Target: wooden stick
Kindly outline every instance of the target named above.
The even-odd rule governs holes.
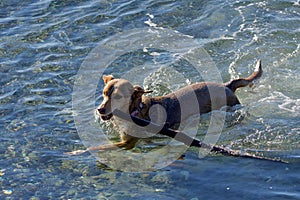
[[[237,151],[239,150],[234,150],[220,146],[206,144],[202,142],[195,138],[193,138],[180,131],[171,129],[166,127],[165,125],[159,125],[147,120],[139,118],[138,117],[127,114],[119,110],[116,110],[112,113],[116,116],[120,118],[130,122],[132,121],[138,125],[140,126],[144,126],[146,130],[144,131],[151,131],[160,129],[159,134],[165,135],[185,144],[185,145],[194,147],[203,148],[207,149],[213,152],[219,153],[226,156],[240,157],[256,159],[273,161],[278,162],[287,163],[287,162],[280,159],[274,158],[268,158],[245,152]]]

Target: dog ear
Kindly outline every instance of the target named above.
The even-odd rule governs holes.
[[[145,90],[141,87],[137,85],[134,86],[134,91],[132,95],[134,98],[139,98],[144,94],[148,93],[152,93],[154,91],[149,90]]]
[[[105,85],[110,81],[114,79],[113,75],[106,75],[108,76],[104,75],[103,74],[102,78],[104,82]]]

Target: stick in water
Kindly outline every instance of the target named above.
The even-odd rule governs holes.
[[[167,126],[161,126],[144,119],[138,118],[138,117],[127,114],[119,110],[115,110],[113,114],[117,116],[118,117],[130,122],[131,121],[135,122],[137,125],[142,126],[146,126],[145,128],[149,131],[153,130],[157,130],[157,128],[162,127],[159,133],[160,134],[168,136],[175,139],[176,140],[185,144],[185,145],[194,147],[203,148],[207,149],[213,152],[219,153],[226,156],[240,157],[256,159],[273,161],[287,163],[287,162],[280,159],[274,158],[268,158],[245,152],[237,151],[239,150],[234,150],[220,146],[206,144],[202,142],[195,138],[193,138],[180,131],[171,129],[166,127]]]
[[[239,150],[234,150],[220,146],[207,144],[204,143],[195,138],[193,138],[178,130],[174,130],[167,127],[156,124],[150,121],[133,116],[125,113],[119,110],[116,110],[112,113],[116,116],[131,123],[133,122],[140,126],[145,127],[145,131],[153,132],[153,130],[160,130],[159,133],[160,134],[173,138],[178,141],[188,146],[202,148],[209,150],[209,151],[218,153],[227,156],[240,157],[272,161],[286,163],[288,162],[275,158],[269,158],[256,155],[245,152],[237,151]],[[102,148],[97,146],[93,146],[83,150],[79,150],[66,153],[68,155],[76,155],[85,153],[89,151],[95,151],[102,150]],[[117,147],[111,148],[116,149]],[[107,149],[106,147],[103,149]]]

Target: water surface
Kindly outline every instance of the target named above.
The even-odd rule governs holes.
[[[97,0],[79,1],[1,1],[0,6],[0,86],[0,134],[0,193],[1,199],[44,199],[48,198],[59,199],[212,199],[300,199],[300,169],[299,165],[300,145],[299,113],[300,109],[299,51],[300,47],[300,4],[297,0],[251,1],[198,1],[194,0],[178,1],[136,1],[101,1]],[[263,60],[264,74],[254,90],[247,88],[239,90],[237,94],[244,106],[243,111],[250,113],[240,122],[223,130],[219,143],[237,149],[242,149],[273,158],[278,157],[287,160],[289,164],[275,162],[210,155],[204,158],[198,159],[198,150],[191,148],[185,154],[185,159],[176,161],[166,168],[157,171],[129,173],[114,171],[91,155],[72,157],[64,156],[64,152],[84,148],[75,126],[72,99],[73,86],[80,68],[90,52],[100,44],[117,34],[138,28],[162,29],[170,29],[195,39],[209,54],[218,68],[224,82],[235,77],[246,76],[252,72],[255,61],[259,58]],[[153,66],[163,66],[160,71],[147,76],[144,82],[145,86],[155,88],[158,95],[188,83],[175,73],[170,78],[168,68],[173,60],[164,52],[148,51],[130,52],[114,61],[106,72],[120,75],[132,68],[138,70],[143,67],[151,71]],[[190,70],[185,62],[171,65],[184,74],[190,82],[203,80]],[[97,95],[101,93],[102,84],[99,75]],[[160,84],[163,76],[167,87]],[[96,105],[101,101],[101,96],[96,98]]]

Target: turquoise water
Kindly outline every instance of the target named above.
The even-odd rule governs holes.
[[[159,199],[300,199],[300,168],[299,164],[300,146],[299,112],[300,108],[299,50],[300,46],[300,2],[295,0],[263,1],[198,1],[194,0],[178,1],[136,1],[51,1],[0,1],[0,83],[1,87],[0,94],[0,199]],[[78,113],[74,112],[72,95],[74,85],[79,79],[78,73],[84,63],[94,49],[102,45],[107,44],[112,53],[110,55],[100,52],[100,60],[118,54],[118,49],[113,47],[128,38],[132,39],[134,32],[128,36],[128,32],[146,28],[152,31],[171,30],[194,40],[195,44],[204,49],[215,63],[224,82],[234,77],[245,76],[252,72],[255,61],[259,58],[263,60],[264,74],[254,90],[246,88],[236,92],[248,113],[243,120],[233,126],[227,125],[222,132],[218,142],[229,147],[248,151],[271,158],[278,157],[289,162],[288,164],[261,160],[226,157],[212,154],[200,159],[197,149],[191,148],[185,152],[185,157],[160,170],[145,172],[124,172],[113,170],[103,162],[99,162],[93,155],[87,154],[73,157],[65,156],[65,152],[84,148],[81,138],[76,128],[74,118]],[[203,80],[183,61],[174,62],[174,57],[165,52],[141,47],[141,51],[127,53],[113,60],[104,71],[119,76],[130,70],[135,73],[126,75],[135,78],[159,94],[178,88],[187,83]],[[95,74],[98,78],[96,96],[95,107],[101,102],[101,74]],[[175,39],[172,49],[179,52],[183,49],[183,42]],[[169,68],[170,64],[180,72],[186,80],[176,73],[170,75]],[[95,63],[90,69],[104,68],[103,63]],[[140,81],[136,74],[146,76]],[[128,47],[136,44],[130,39]],[[123,37],[115,38],[114,36],[123,33]],[[141,146],[136,151],[148,149]],[[215,78],[215,73],[207,77]],[[162,76],[166,86],[162,85]],[[185,51],[192,47],[185,46]],[[158,70],[152,66],[159,66]]]

